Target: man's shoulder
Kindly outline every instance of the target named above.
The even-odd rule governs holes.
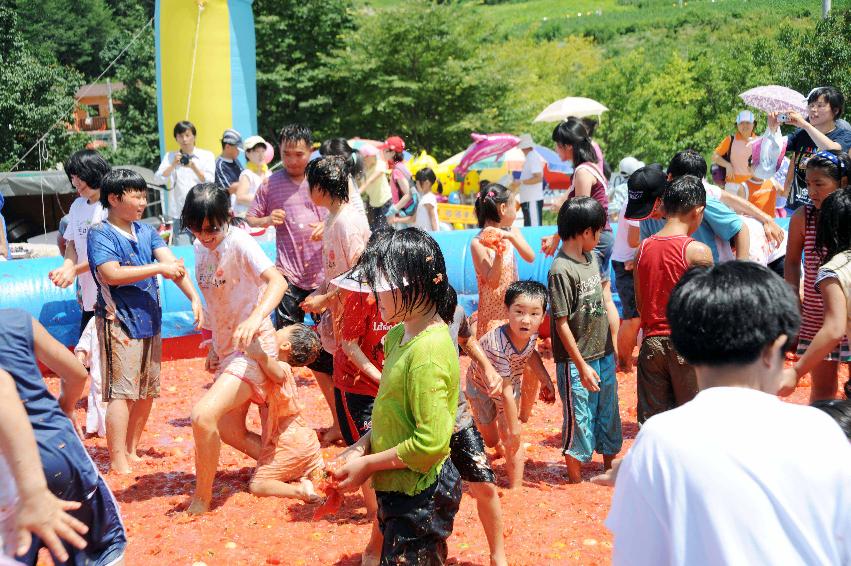
[[[841,144],[843,148],[843,151],[847,151],[849,146],[851,146],[851,130],[837,127],[827,136],[832,140]]]

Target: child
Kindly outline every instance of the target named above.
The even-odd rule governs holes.
[[[693,269],[676,285],[668,305],[672,341],[677,350],[696,369],[699,392],[693,401],[647,420],[620,466],[606,526],[614,533],[613,564],[618,565],[699,564],[844,564],[848,562],[851,497],[849,486],[851,445],[832,419],[814,408],[778,401],[785,354],[800,322],[795,297],[778,276],[765,267],[752,262],[730,261],[708,269]]]
[[[65,230],[61,235],[66,242],[63,265],[50,272],[48,276],[57,287],[66,288],[78,277],[82,300],[82,315],[80,325],[81,334],[94,314],[95,304],[97,300],[97,286],[88,265],[87,244],[87,236],[90,226],[99,223],[107,217],[107,213],[100,199],[100,189],[103,176],[110,170],[110,166],[100,154],[93,150],[82,150],[72,154],[65,165],[65,171],[79,196],[72,204],[67,216],[68,220]]]
[[[338,156],[325,156],[310,162],[306,171],[310,195],[314,205],[329,211],[325,219],[322,240],[323,278],[317,289],[303,300],[301,307],[305,312],[318,313],[325,311],[319,323],[319,331],[324,350],[332,357],[337,350],[342,320],[344,293],[341,289],[330,285],[330,281],[353,267],[363,251],[370,236],[369,228],[364,214],[360,214],[349,203],[349,175],[345,159]],[[322,379],[319,384],[332,412],[334,424],[331,430],[340,431],[333,393],[333,381],[326,382]],[[336,433],[334,436],[325,436],[322,440],[331,441],[339,439]]]
[[[222,440],[254,458],[259,458],[260,438],[246,430],[245,416],[250,402],[262,404],[267,400],[267,390],[275,376],[264,374],[255,360],[246,355],[246,350],[255,338],[270,356],[277,356],[274,330],[269,316],[286,291],[286,282],[253,238],[246,232],[230,224],[229,194],[215,184],[205,183],[194,186],[187,194],[180,221],[195,236],[196,278],[206,303],[206,326],[212,333],[212,352],[219,361],[215,381],[193,407],[191,416],[195,446],[196,481],[194,494],[187,511],[190,515],[208,512],[212,499],[212,490]]]
[[[715,149],[712,156],[712,162],[725,169],[725,190],[744,199],[748,198],[747,188],[743,189],[743,184],[750,179],[749,158],[751,154],[750,142],[754,139],[755,121],[753,112],[746,110],[741,110],[736,117],[736,131],[734,135],[725,137]]]
[[[390,222],[396,224],[411,224],[423,230],[431,232],[439,231],[439,223],[437,213],[437,199],[433,190],[436,184],[438,192],[442,190],[441,185],[432,169],[426,167],[417,171],[415,177],[416,187],[420,198],[414,216],[400,216],[392,218]]]
[[[86,383],[86,370],[65,347],[49,335],[44,327],[21,309],[0,310],[4,330],[0,335],[0,450],[5,455],[20,498],[17,508],[15,550],[21,563],[36,566],[41,547],[49,548],[54,563],[71,564],[121,564],[127,541],[118,505],[80,439],[73,409]],[[61,392],[57,400],[48,390],[38,366],[39,361],[61,377]]]
[[[103,399],[103,395],[101,383],[101,370],[100,349],[97,337],[95,319],[91,318],[87,324],[74,351],[78,361],[88,368],[91,379],[87,403],[87,414],[85,430],[86,434],[95,435],[103,438],[106,434],[106,416],[107,406]]]
[[[271,496],[299,499],[306,502],[317,502],[319,498],[310,479],[322,470],[323,462],[318,439],[314,430],[307,425],[300,415],[302,407],[298,399],[297,389],[291,368],[305,366],[315,360],[321,347],[318,335],[313,330],[302,324],[295,324],[276,331],[277,356],[268,356],[259,340],[254,339],[245,353],[256,362],[267,377],[267,401],[261,408],[263,427],[260,453],[255,471],[249,484],[249,492],[260,497]]]
[[[201,325],[201,302],[190,280],[185,277],[185,270],[150,224],[139,222],[147,204],[147,184],[139,174],[127,169],[114,169],[103,176],[101,184],[100,202],[108,212],[107,220],[91,226],[87,238],[87,251],[89,266],[98,288],[98,296],[95,308],[97,338],[100,348],[103,400],[108,403],[106,433],[112,471],[124,474],[132,472],[128,461],[138,461],[137,447],[154,399],[160,395],[160,363],[162,347],[160,332],[162,314],[157,275],[173,280],[191,302],[196,325]]]
[[[801,377],[816,368],[851,332],[851,259],[851,190],[846,188],[833,192],[824,199],[819,217],[815,243],[815,247],[820,253],[821,266],[816,277],[815,287],[824,304],[824,312],[823,323],[806,350],[793,367],[786,370],[787,384],[780,395],[790,394]],[[830,394],[831,400],[835,395],[835,389]]]
[[[835,151],[819,151],[807,162],[806,183],[811,204],[806,204],[794,212],[789,225],[789,237],[785,262],[784,275],[787,282],[796,293],[800,293],[802,255],[804,260],[803,298],[801,305],[802,322],[798,339],[797,356],[804,355],[823,323],[824,307],[821,295],[815,289],[816,278],[821,262],[822,249],[816,245],[816,234],[819,222],[819,211],[827,196],[848,184],[850,165],[848,155]],[[831,399],[836,396],[838,363],[851,361],[847,338],[843,340],[834,348],[811,370],[812,386],[810,392],[810,402],[822,399]]]
[[[413,215],[418,198],[412,186],[412,177],[405,163],[405,142],[400,136],[390,136],[379,148],[390,169],[390,177],[389,181],[392,193],[392,199],[393,203],[386,213],[387,217],[391,217],[401,214],[408,216]]]
[[[549,402],[554,402],[555,396],[553,385],[536,350],[537,333],[546,309],[547,295],[545,286],[533,281],[519,281],[511,284],[506,291],[504,300],[508,311],[508,322],[485,333],[478,341],[500,378],[497,382],[477,363],[471,364],[466,377],[466,396],[471,405],[477,426],[488,446],[495,448],[501,441],[511,489],[521,485],[525,460],[524,452],[518,438],[511,431],[519,431],[517,404],[521,399],[523,377],[529,366],[532,374],[537,375],[545,389],[541,396]]]
[[[372,415],[372,429],[340,456],[345,462],[334,474],[342,491],[355,490],[371,477],[378,501],[378,519],[383,536],[381,564],[422,563],[425,557],[433,563],[444,563],[447,556],[446,540],[452,530],[461,495],[460,475],[448,456],[456,410],[459,385],[459,359],[448,330],[439,313],[444,312],[449,297],[446,268],[440,247],[428,234],[414,227],[396,232],[381,241],[377,262],[366,264],[364,278],[377,297],[379,310],[387,323],[396,325],[387,335],[385,341],[385,363]]]
[[[388,226],[387,214],[391,206],[392,195],[387,176],[387,164],[385,160],[379,157],[379,150],[371,144],[364,144],[358,150],[363,158],[365,179],[360,188],[360,193],[368,202],[366,209],[369,226],[372,231]]]
[[[683,360],[673,347],[670,338],[670,328],[666,313],[667,304],[673,288],[688,269],[696,265],[712,265],[712,254],[708,246],[689,237],[701,224],[706,201],[706,192],[700,179],[689,174],[675,179],[665,191],[662,202],[666,219],[661,230],[642,241],[636,256],[635,283],[637,304],[644,336],[639,352],[637,371],[638,405],[638,422],[641,424],[654,415],[690,401],[698,391],[694,369]]]
[[[614,352],[603,295],[599,268],[593,251],[606,224],[606,212],[599,202],[590,197],[575,197],[562,204],[558,217],[558,231],[562,246],[549,271],[548,283],[551,306],[551,333],[554,358],[556,362],[559,393],[563,407],[562,452],[565,458],[570,483],[581,483],[581,463],[590,461],[594,450],[603,455],[606,470],[622,447],[622,438],[615,370]]]

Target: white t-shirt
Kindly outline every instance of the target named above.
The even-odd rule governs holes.
[[[519,202],[524,203],[538,201],[544,199],[543,188],[543,181],[531,185],[523,184],[522,181],[532,178],[536,174],[543,175],[544,159],[534,149],[527,154],[520,176]]]
[[[155,174],[155,180],[160,183],[167,183],[168,187],[166,202],[167,208],[165,213],[169,218],[176,219],[180,218],[185,199],[192,187],[201,182],[201,181],[190,166],[177,165],[168,178],[163,177],[164,172],[170,165],[179,151],[171,151],[166,154]],[[215,183],[215,157],[212,152],[196,147],[192,154],[198,168],[204,175],[204,183]]]
[[[694,400],[678,408],[654,416],[645,423],[620,468],[606,525],[614,533],[614,565],[663,565],[848,564],[851,559],[851,445],[837,424],[819,409],[787,403],[774,396],[747,388],[715,387],[700,392]]]
[[[249,195],[253,201],[254,196],[266,177],[259,175],[246,167],[240,174],[240,180],[245,177],[248,181],[249,185]],[[231,195],[234,216],[245,217],[250,206],[236,203],[236,195]]]
[[[87,236],[90,226],[108,218],[108,211],[102,207],[100,201],[90,204],[84,197],[79,197],[72,204],[68,213],[68,222],[62,237],[74,243],[79,263],[87,261]],[[84,310],[93,312],[97,297],[97,286],[89,269],[78,275]]]
[[[101,384],[102,380],[101,371],[100,350],[95,323],[97,317],[92,317],[87,323],[75,348],[75,353],[81,351],[86,353],[89,359],[90,386],[88,396],[88,404],[86,416],[86,434],[96,433],[99,437],[105,437],[106,431],[106,415],[107,403],[103,401]]]
[[[614,261],[625,262],[634,260],[638,248],[630,247],[628,241],[628,233],[630,227],[639,227],[639,221],[626,219],[623,215],[619,219],[612,251],[611,259]]]
[[[431,222],[431,218],[436,218],[437,214],[437,203],[436,196],[432,191],[424,195],[420,194],[420,200],[416,209],[414,226],[430,232],[434,231]],[[425,205],[431,205],[430,208]],[[439,223],[437,223],[439,229]]]

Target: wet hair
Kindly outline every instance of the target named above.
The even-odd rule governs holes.
[[[677,351],[691,364],[708,366],[745,365],[753,362],[780,336],[788,336],[783,350],[788,350],[794,341],[800,325],[800,317],[797,298],[785,281],[765,266],[749,261],[729,261],[709,268],[698,267],[688,270],[674,288],[667,307],[667,316],[671,329],[671,338]]]
[[[289,331],[288,337],[291,347],[288,363],[292,366],[297,367],[306,366],[314,362],[320,353],[321,347],[320,336],[311,328],[299,322],[288,327]]]
[[[190,230],[201,231],[205,218],[211,226],[224,226],[231,223],[230,199],[229,192],[216,183],[199,183],[192,187],[186,196],[180,218],[181,225]]]
[[[824,86],[812,90],[807,99],[808,105],[820,101],[823,97],[830,106],[834,116],[834,120],[840,118],[844,112],[844,98],[841,92],[833,86]]]
[[[280,141],[281,145],[285,146],[288,144],[296,144],[300,141],[304,142],[308,149],[312,148],[313,140],[311,130],[307,127],[300,124],[288,124],[281,129],[280,134]]]
[[[426,232],[418,228],[413,227],[397,231],[379,239],[376,243],[373,260],[363,262],[363,274],[368,285],[373,288],[381,281],[386,281],[397,290],[402,304],[398,305],[406,315],[419,308],[435,308],[439,314],[448,311],[449,295],[447,291],[449,285],[444,256],[436,241]]]
[[[562,241],[566,241],[581,235],[585,230],[590,228],[594,233],[600,230],[606,225],[606,215],[605,211],[598,201],[591,197],[574,197],[564,202],[559,211],[557,219],[558,234]]]
[[[474,204],[474,208],[479,227],[483,228],[487,221],[497,222],[498,224],[501,220],[501,216],[499,210],[499,205],[509,203],[513,194],[509,189],[498,183],[489,183],[480,189]]]
[[[697,151],[691,148],[687,148],[676,153],[669,163],[667,171],[668,175],[673,179],[686,175],[692,175],[700,179],[705,179],[707,172],[707,165],[703,156]]]
[[[571,146],[573,149],[573,163],[574,167],[586,162],[597,163],[598,159],[591,142],[589,133],[582,121],[574,117],[570,117],[556,126],[552,134],[552,140],[558,144],[564,146]]]
[[[687,214],[698,207],[706,205],[706,191],[700,178],[690,175],[683,175],[673,180],[666,188],[663,195],[663,204],[666,214],[675,215]]]
[[[64,169],[70,183],[72,175],[76,176],[86,183],[91,189],[100,190],[102,179],[107,172],[109,172],[111,167],[101,154],[94,150],[88,149],[73,152],[64,165]]]
[[[306,172],[309,187],[311,191],[317,190],[328,195],[335,201],[348,202],[349,198],[348,171],[345,158],[337,155],[328,155],[309,161]]]
[[[100,187],[100,202],[105,209],[110,207],[108,199],[109,195],[116,195],[120,200],[126,192],[144,192],[147,196],[147,184],[143,177],[138,173],[129,169],[123,168],[113,168],[102,177]]]
[[[457,308],[457,294],[454,288],[450,284],[447,288],[447,296],[444,301],[438,314],[445,323],[451,326],[454,321],[456,306]]]
[[[806,166],[807,170],[811,168],[821,170],[824,174],[833,179],[842,187],[842,179],[846,177],[846,183],[851,173],[851,158],[847,153],[837,150],[821,150],[815,154],[807,161]]]
[[[174,126],[173,131],[173,137],[177,137],[178,135],[183,133],[187,131],[192,131],[193,136],[197,136],[197,131],[195,125],[191,122],[187,120],[183,120],[185,121],[180,121]]]
[[[415,173],[414,180],[417,182],[430,182],[432,185],[432,191],[442,194],[443,190],[442,183],[438,180],[436,175],[432,169],[428,167],[424,167]]]
[[[833,399],[829,400],[821,400],[815,401],[809,405],[822,411],[832,418],[839,426],[850,442],[851,440],[851,400],[845,399]]]
[[[527,297],[534,300],[538,300],[541,302],[542,310],[546,312],[547,304],[547,288],[542,284],[533,280],[520,280],[510,284],[505,293],[504,303],[508,308],[520,297]]]
[[[845,188],[836,191],[827,196],[823,202],[818,219],[816,234],[816,247],[820,255],[822,265],[839,253],[851,249],[851,188]]]
[[[326,140],[320,145],[319,150],[320,155],[325,156],[335,155],[343,157],[346,161],[346,165],[348,174],[355,178],[359,178],[363,176],[364,170],[363,158],[357,150],[353,149],[345,138],[339,137],[335,138],[330,138]]]

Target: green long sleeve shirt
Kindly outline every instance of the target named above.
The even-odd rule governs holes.
[[[389,491],[415,495],[428,487],[435,481],[443,463],[449,454],[449,444],[455,422],[460,372],[458,355],[446,324],[431,326],[401,346],[405,326],[399,325],[390,330],[385,338],[385,358],[381,381],[372,412],[371,453],[377,453],[396,447],[398,456],[408,468],[382,471],[373,474],[373,487],[378,491]]]

